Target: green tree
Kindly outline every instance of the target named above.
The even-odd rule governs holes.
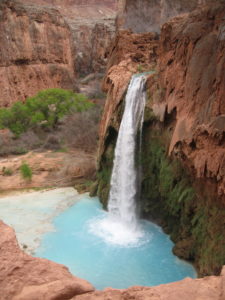
[[[51,128],[55,127],[60,119],[65,115],[74,112],[81,112],[88,109],[94,105],[83,95],[74,93],[72,91],[60,89],[46,89],[48,90],[41,91],[35,96],[27,99],[25,103],[20,102],[16,102],[11,108],[4,108],[0,109],[0,128],[8,128],[17,136],[31,128],[38,126],[43,126]]]

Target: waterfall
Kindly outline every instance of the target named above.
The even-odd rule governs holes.
[[[114,162],[111,180],[111,185],[108,206],[108,210],[110,215],[119,219],[133,229],[136,227],[137,223],[136,202],[138,193],[138,172],[136,166],[136,154],[138,149],[140,152],[140,147],[138,147],[137,139],[137,135],[139,128],[141,132],[144,115],[145,101],[146,97],[144,88],[146,80],[145,75],[134,75],[130,82],[125,100],[125,107],[118,135],[115,151]],[[141,145],[141,141],[139,145]]]
[[[111,185],[108,206],[109,213],[103,219],[91,220],[89,226],[89,230],[95,235],[99,236],[107,243],[118,245],[125,247],[135,247],[147,242],[149,240],[149,236],[143,230],[137,219],[137,199],[139,195],[139,176],[138,171],[141,169],[136,166],[136,155],[141,149],[141,137],[138,144],[138,132],[141,134],[144,115],[145,101],[146,97],[145,92],[145,84],[146,80],[145,75],[134,75],[130,82],[125,100],[125,107],[119,131],[115,150],[113,170],[112,169]]]

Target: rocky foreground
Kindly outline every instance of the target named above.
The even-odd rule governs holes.
[[[0,297],[1,300],[9,300],[13,299],[17,300],[54,299],[71,299],[73,296],[93,291],[95,289],[87,281],[77,278],[71,275],[66,267],[49,261],[44,259],[36,258],[30,256],[24,253],[19,247],[13,230],[2,222],[1,221],[0,226],[1,237],[0,242],[0,288],[1,292]]]
[[[35,258],[25,253],[20,249],[13,229],[1,222],[0,223],[0,230],[1,234],[0,239],[0,300],[64,300],[70,299],[83,300],[95,299],[114,300],[142,299],[155,300],[181,300],[225,300],[225,268],[223,268],[221,275],[208,277],[201,279],[192,279],[188,278],[176,283],[162,285],[155,287],[132,287],[126,290],[107,289],[103,291],[95,291],[92,285],[86,281],[71,275],[66,267],[48,260],[39,258]]]

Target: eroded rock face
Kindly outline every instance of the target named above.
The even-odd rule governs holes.
[[[2,17],[0,21],[0,41],[1,45],[0,64],[0,106],[10,106],[15,100],[24,100],[28,97],[37,93],[37,91],[49,88],[58,88],[75,89],[77,85],[77,77],[94,72],[101,73],[105,71],[107,50],[115,33],[116,0],[102,1],[68,1],[34,0],[30,1],[26,0],[10,1],[5,0],[1,2],[0,11]]]
[[[155,33],[138,34],[134,34],[128,31],[122,31],[117,34],[112,47],[109,53],[109,58],[107,68],[108,68],[108,72],[103,83],[103,90],[108,93],[106,104],[100,126],[100,135],[103,139],[101,142],[106,138],[107,130],[110,125],[110,120],[114,115],[119,104],[123,97],[129,83],[132,74],[149,70],[154,69],[156,61],[158,44],[158,37]]]
[[[84,76],[91,73],[100,73],[104,74],[106,66],[107,60],[107,50],[110,45],[113,38],[115,34],[115,14],[105,19],[100,18],[96,19],[82,18],[73,19],[71,18],[67,18],[67,21],[70,27],[72,33],[73,41],[73,46],[75,50],[74,67],[77,72],[80,76]]]
[[[104,72],[106,64],[106,52],[115,33],[116,4],[116,0],[106,0],[108,1],[98,0],[89,1],[85,0],[70,0],[66,1],[50,0],[31,0],[33,1],[25,0],[19,0],[25,3],[31,2],[39,6],[48,6],[56,8],[62,14],[70,29],[72,34],[74,59],[74,67],[77,73],[83,76],[93,72]]]
[[[1,106],[9,106],[14,100],[23,100],[28,96],[34,95],[38,90],[49,88],[58,87],[74,89],[74,80],[73,55],[71,49],[71,40],[70,31],[68,26],[58,11],[52,8],[41,8],[31,5],[25,5],[12,1],[2,1],[0,9],[2,15],[0,23],[0,42],[1,46],[0,63],[0,92],[1,90],[0,103]]]
[[[167,108],[168,114],[176,109],[176,124],[169,147],[169,152],[175,151],[179,156],[182,153],[189,162],[190,168],[194,169],[196,178],[207,179],[217,182],[217,196],[225,205],[225,150],[224,146],[225,116],[225,75],[223,71],[225,68],[225,25],[224,19],[225,9],[224,5],[215,5],[210,8],[206,7],[198,12],[190,14],[190,17],[179,17],[165,24],[162,29],[160,45],[159,68],[159,72],[161,80],[161,86],[165,93],[161,100]]]
[[[221,0],[159,0],[119,0],[118,3],[120,14],[118,21],[119,26],[125,29],[130,29],[134,32],[140,33],[150,31],[156,32],[160,32],[160,28],[162,24],[163,24],[171,18],[180,14],[192,11],[193,10],[200,6],[211,3],[219,2]]]
[[[0,286],[1,294],[0,298],[3,300],[43,300],[58,299],[62,300],[70,299],[74,296],[92,291],[95,289],[87,281],[77,278],[71,275],[66,267],[44,259],[32,257],[24,253],[19,247],[13,230],[2,222],[0,220],[0,230],[1,234],[0,241]]]

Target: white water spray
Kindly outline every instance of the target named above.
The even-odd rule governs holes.
[[[144,234],[138,225],[137,216],[137,209],[136,204],[138,193],[139,184],[138,183],[138,172],[136,166],[136,154],[140,149],[141,144],[138,145],[137,138],[138,130],[142,131],[142,127],[144,116],[144,112],[146,96],[145,91],[145,84],[146,80],[145,75],[134,75],[129,85],[125,101],[125,107],[118,135],[114,158],[114,162],[111,180],[111,185],[108,206],[108,217],[97,221],[91,225],[91,231],[101,237],[108,242],[123,246],[137,245]]]
[[[137,223],[136,206],[136,199],[138,192],[138,173],[135,164],[135,159],[137,148],[137,131],[142,128],[145,104],[145,94],[144,87],[146,79],[144,75],[139,76],[135,75],[131,81],[127,93],[125,101],[125,107],[123,116],[118,135],[114,159],[114,163],[111,180],[111,186],[108,207],[110,215],[120,219],[132,228],[135,229]]]

